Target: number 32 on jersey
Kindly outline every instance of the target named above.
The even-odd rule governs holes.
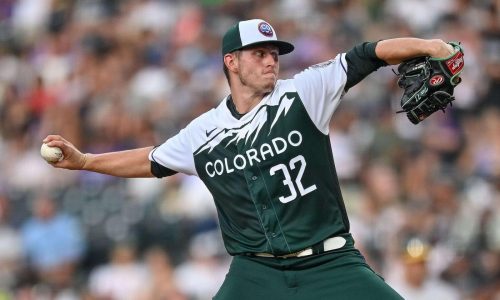
[[[273,176],[279,171],[283,172],[284,177],[283,184],[289,188],[290,195],[286,196],[280,196],[279,199],[281,203],[287,203],[296,199],[297,197],[297,189],[301,196],[303,196],[316,190],[317,188],[315,184],[305,188],[302,183],[301,180],[305,170],[306,164],[305,158],[301,154],[291,159],[288,166],[284,164],[279,164],[271,167],[270,171],[270,175]],[[288,169],[293,170],[298,167],[299,169],[296,177],[293,181]]]

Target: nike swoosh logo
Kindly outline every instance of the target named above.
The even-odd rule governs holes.
[[[207,131],[206,129],[206,136],[209,137],[211,133],[215,131],[217,128],[212,129],[211,131]]]

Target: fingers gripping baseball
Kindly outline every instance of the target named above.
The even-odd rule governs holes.
[[[50,159],[45,158],[50,164],[57,168],[62,168],[75,170],[79,170],[84,169],[87,159],[88,155],[81,152],[70,142],[58,135],[48,135],[42,142],[49,147],[56,147],[62,150],[62,159],[50,161]]]

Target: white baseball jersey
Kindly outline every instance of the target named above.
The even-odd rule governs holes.
[[[169,139],[150,153],[150,160],[174,171],[199,176],[213,195],[226,248],[230,254],[266,252],[278,255],[291,253],[310,246],[330,236],[349,232],[349,225],[336,174],[329,138],[329,122],[343,95],[347,77],[345,54],[339,54],[336,58],[311,67],[287,80],[278,80],[274,90],[249,112],[239,118],[229,109],[227,96],[218,106],[195,119],[175,136]]]

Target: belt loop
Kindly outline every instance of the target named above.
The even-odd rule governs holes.
[[[324,242],[322,241],[318,243],[313,246],[312,249],[314,254],[320,254],[324,252]]]

